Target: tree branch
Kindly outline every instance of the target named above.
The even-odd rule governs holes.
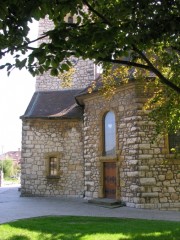
[[[109,58],[99,58],[96,60],[104,62],[108,62],[113,63],[120,64],[133,67],[142,68],[150,71],[152,69],[147,65],[146,65],[134,62],[123,60],[117,60]]]
[[[95,14],[104,21],[104,23],[108,24],[110,27],[112,25],[111,22],[100,13],[95,10],[88,2],[87,0],[83,0],[83,2],[89,9],[89,10]]]
[[[28,46],[27,45],[27,49],[32,50],[32,51],[36,49],[36,48]]]
[[[28,49],[34,50],[36,48],[29,47],[28,45],[32,43],[36,42],[48,36],[48,34],[45,34],[40,37],[31,41],[25,43],[19,46],[15,47],[15,46],[12,48],[10,48],[3,52],[4,51],[0,51],[0,57],[6,56],[4,55],[12,51],[13,49],[13,51],[17,51],[25,47]]]
[[[45,34],[40,37],[29,42],[26,44],[28,45],[32,43],[36,42],[48,36],[48,34]],[[26,46],[25,44],[24,46]]]
[[[163,76],[161,72],[155,67],[154,66],[145,55],[144,53],[143,55],[143,51],[142,53],[134,44],[133,46],[133,50],[138,53],[141,58],[147,63],[147,66],[149,66],[149,70],[153,72],[156,76],[158,76],[160,81],[164,84],[176,91],[176,92],[180,94],[180,87],[179,87],[173,83]]]

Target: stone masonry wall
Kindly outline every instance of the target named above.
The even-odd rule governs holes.
[[[72,60],[73,64],[73,68],[76,70],[72,76],[72,82],[70,87],[67,88],[71,89],[77,89],[84,88],[90,84],[97,76],[96,72],[96,68],[92,60],[86,60],[74,58]],[[53,90],[57,90],[64,89],[61,84],[61,79],[57,77],[52,77],[49,72],[47,72],[43,74],[36,77],[36,91]],[[47,18],[49,17],[44,17],[46,18],[40,20],[39,23],[39,33],[38,35],[40,36],[45,32],[53,28],[53,23]],[[38,43],[39,45],[45,41],[48,41],[47,37],[46,39],[40,39]]]
[[[135,116],[128,118],[124,118],[127,125],[133,123],[133,127],[131,130],[131,137],[133,133],[135,138],[127,139],[127,148],[136,150],[134,157],[134,161],[129,161],[127,165],[131,171],[126,173],[122,173],[122,176],[126,176],[131,183],[128,196],[127,193],[128,189],[126,187],[122,193],[123,200],[128,203],[126,205],[139,208],[157,208],[163,210],[180,210],[180,189],[179,185],[180,181],[180,159],[168,153],[167,139],[164,137],[159,138],[156,142],[152,142],[154,131],[154,123],[149,120],[147,114],[143,109],[144,104],[146,101],[146,92],[144,95],[142,87],[137,84],[135,89],[136,95],[136,107]],[[124,158],[126,158],[126,152],[124,152]],[[135,121],[132,120],[135,117]],[[126,185],[125,181],[124,185]]]
[[[36,91],[52,90],[69,89],[79,89],[84,88],[91,84],[91,83],[95,78],[95,67],[93,62],[89,60],[76,59],[76,63],[73,68],[75,69],[75,73],[72,75],[72,79],[71,86],[69,87],[63,87],[61,84],[61,79],[57,77],[52,77],[49,72],[47,72],[42,75],[37,76],[36,79]]]
[[[22,168],[21,191],[21,196],[50,196],[77,197],[83,197],[84,191],[84,162],[83,157],[82,126],[82,122],[77,120],[65,120],[23,120],[22,137]],[[49,178],[47,175],[47,158],[52,154],[59,156],[59,178]]]
[[[144,102],[146,101],[145,95],[139,89],[139,87],[132,83],[123,87],[108,101],[101,96],[89,96],[85,101],[84,128],[84,146],[85,168],[85,194],[86,198],[103,197],[103,171],[102,167],[103,161],[108,161],[108,156],[103,158],[102,151],[103,147],[102,142],[103,135],[102,122],[103,117],[106,112],[112,110],[116,114],[117,152],[116,156],[109,159],[116,161],[117,171],[117,191],[116,198],[125,202],[127,206],[139,208],[154,208],[170,210],[180,210],[180,159],[176,159],[172,156],[168,154],[167,146],[163,137],[157,142],[151,142],[154,131],[154,123],[150,122],[147,117],[147,113],[143,109]]]
[[[124,122],[124,118],[133,115],[133,111],[135,110],[135,104],[134,100],[133,95],[135,95],[133,86],[130,87],[124,88],[118,93],[112,97],[109,101],[102,96],[92,97],[89,94],[89,98],[85,99],[84,127],[84,147],[85,169],[85,196],[88,198],[103,197],[100,192],[102,192],[102,181],[101,176],[103,173],[102,167],[103,161],[109,160],[105,157],[103,159],[103,148],[102,144],[103,132],[102,126],[104,114],[109,111],[114,111],[116,118],[116,122],[117,130],[116,128],[117,142],[117,147],[118,158],[116,155],[114,161],[116,161],[121,175],[124,171],[129,171],[129,167],[126,166],[129,161],[134,161],[134,156],[137,150],[132,148],[129,152],[126,140],[131,141],[130,139],[135,137],[133,133],[131,138],[129,129],[133,130],[133,123],[128,123],[128,125]],[[122,176],[118,176],[118,185],[125,181],[126,181],[126,188],[127,189],[123,188],[124,193],[127,195],[129,194],[129,190],[125,193],[131,186],[131,182],[127,180]],[[127,154],[123,161],[124,156],[119,153],[123,151]]]

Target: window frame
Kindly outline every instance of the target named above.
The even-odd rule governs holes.
[[[50,179],[56,179],[60,178],[60,157],[61,157],[60,153],[49,153],[45,155],[46,167],[46,177]],[[55,158],[57,162],[56,165],[56,174],[54,175],[51,174],[50,163],[51,159],[52,159]]]
[[[67,23],[72,24],[74,23],[74,19],[73,16],[68,16],[67,19]]]
[[[117,148],[117,144],[116,133],[117,132],[116,125],[116,116],[114,111],[112,110],[108,110],[110,111],[106,111],[103,116],[102,123],[102,131],[103,129],[102,133],[103,131],[102,138],[102,146],[103,148],[102,155],[106,157],[111,157],[116,155]],[[115,145],[115,149],[113,153],[114,154],[107,154],[106,151],[106,117],[108,113],[111,113],[109,112],[113,113],[114,117],[114,129],[115,133],[114,135]]]
[[[169,133],[167,137],[168,139],[168,150],[169,154],[180,154],[180,146],[177,148],[174,144],[179,141],[179,145],[180,143],[180,133],[176,134],[175,133],[171,134]],[[174,142],[173,139],[173,138],[175,138]],[[174,150],[174,151],[172,150],[173,148]],[[176,139],[177,137],[177,141]]]
[[[49,158],[49,165],[48,170],[49,168],[49,174],[47,174],[51,177],[54,177],[58,175],[58,161],[57,157],[53,157],[55,156]]]

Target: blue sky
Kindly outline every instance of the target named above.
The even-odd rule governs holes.
[[[21,133],[22,123],[19,117],[24,113],[33,94],[35,90],[35,78],[32,77],[29,72],[24,69],[20,71],[16,69],[12,71],[12,72],[8,78],[6,70],[0,70],[0,154],[3,152],[18,150],[18,148],[21,148]],[[32,27],[31,34],[33,40],[36,37],[37,33],[37,24],[33,24]],[[0,64],[3,64],[8,58],[1,60]]]

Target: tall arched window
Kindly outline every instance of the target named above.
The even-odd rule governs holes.
[[[110,111],[105,115],[104,120],[104,155],[115,155],[116,147],[116,133],[115,118],[115,114],[111,111]]]

